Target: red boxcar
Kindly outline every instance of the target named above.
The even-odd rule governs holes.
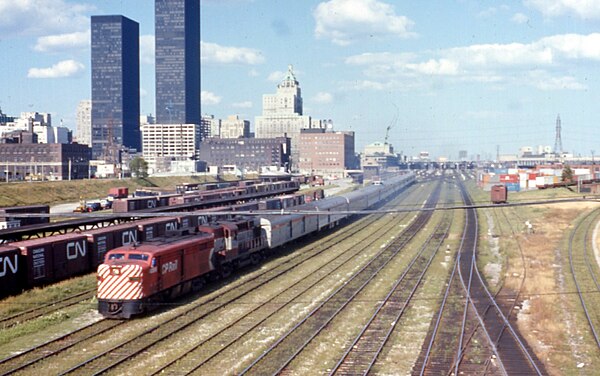
[[[138,231],[139,241],[144,242],[151,240],[155,238],[163,236],[169,231],[173,231],[178,229],[178,222],[177,218],[173,217],[155,217],[157,218],[146,219],[134,222],[138,227]]]
[[[27,269],[27,279],[26,283],[27,287],[33,287],[61,280],[90,271],[90,253],[87,248],[87,240],[85,235],[74,233],[59,235],[36,239],[26,240],[10,244],[17,247],[21,250],[21,255],[24,256]]]
[[[133,222],[80,232],[87,237],[89,248],[91,265],[89,270],[96,270],[97,266],[103,262],[106,253],[112,249],[125,245],[133,244],[138,241],[138,226]]]
[[[128,198],[118,199],[113,201],[112,208],[113,212],[118,213],[124,213],[139,210],[151,209],[157,207],[159,203],[157,196],[150,196],[146,197],[142,197]]]
[[[12,246],[0,246],[0,297],[4,297],[8,295],[18,293],[24,288],[25,274],[26,269],[22,263],[22,258],[20,254],[20,250],[16,247]]]
[[[507,202],[507,190],[506,186],[502,185],[495,185],[491,187],[491,199],[492,203],[496,204],[505,203]]]

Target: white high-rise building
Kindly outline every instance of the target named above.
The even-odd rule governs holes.
[[[77,109],[77,123],[76,127],[77,131],[77,143],[92,146],[91,135],[91,130],[92,126],[91,121],[91,110],[92,104],[91,100],[83,100],[79,102]]]
[[[220,134],[220,138],[246,138],[250,137],[250,122],[247,120],[241,119],[236,115],[230,115],[225,119],[221,121]]]
[[[311,117],[307,115],[303,115],[303,105],[300,86],[294,75],[291,64],[284,79],[277,87],[277,92],[274,94],[267,94],[263,95],[263,115],[255,117],[255,128],[256,138],[263,138],[288,137],[291,139],[291,163],[293,169],[297,169],[299,158],[299,149],[300,133],[302,129],[310,129],[312,124]]]
[[[158,171],[163,170],[156,166],[165,165],[167,161],[180,161],[191,160],[196,156],[199,151],[201,139],[200,124],[145,124],[141,126],[143,158],[147,161],[151,170]]]

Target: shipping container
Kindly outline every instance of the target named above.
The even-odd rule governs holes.
[[[507,183],[505,184],[507,192],[518,192],[520,191],[520,187],[519,183]]]
[[[514,175],[506,174],[501,174],[500,177],[500,182],[505,183],[518,183],[519,179],[519,175],[513,174]]]

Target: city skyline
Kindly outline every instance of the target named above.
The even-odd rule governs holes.
[[[600,115],[594,111],[600,92],[596,66],[600,59],[600,34],[594,32],[600,22],[600,5],[593,2],[575,4],[565,0],[532,0],[485,4],[467,0],[441,4],[363,0],[339,0],[284,3],[280,2],[240,0],[201,2],[202,113],[224,119],[233,113],[251,121],[262,112],[261,95],[272,93],[291,63],[303,90],[305,114],[317,119],[333,119],[336,130],[356,131],[357,150],[374,141],[383,141],[388,126],[392,125],[389,138],[396,151],[414,155],[425,149],[435,156],[458,156],[458,151],[495,156],[497,144],[501,154],[516,153],[521,146],[554,145],[555,116],[561,115],[563,149],[585,155],[595,148],[594,136]],[[21,3],[0,0],[0,8],[8,21],[0,26],[0,46],[11,59],[0,64],[0,79],[8,89],[0,93],[0,108],[10,116],[29,111],[48,112],[74,130],[78,101],[90,98],[90,15],[119,14],[140,23],[141,114],[154,113],[154,2],[136,0],[95,2],[57,0]]]

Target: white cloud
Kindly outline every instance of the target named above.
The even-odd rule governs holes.
[[[49,68],[29,68],[27,78],[58,78],[71,77],[76,75],[80,73],[85,69],[84,65],[74,60],[65,60],[55,64]]]
[[[587,35],[573,34],[567,34],[559,35],[543,38],[537,43],[534,45],[539,46],[546,46],[566,58],[571,59],[585,59],[600,60],[600,32]]]
[[[426,62],[415,64],[407,64],[405,67],[418,73],[430,75],[456,75],[458,72],[458,63],[447,59],[443,59],[437,60],[431,59]]]
[[[473,82],[494,84],[498,88],[507,83],[530,85],[544,90],[557,89],[580,90],[584,88],[566,69],[574,62],[600,61],[600,33],[586,35],[572,34],[557,35],[543,38],[528,44],[519,43],[497,44],[481,44],[435,51],[429,51],[417,54],[366,53],[345,58],[347,64],[364,67],[363,73],[369,80],[356,83],[357,87],[379,90],[387,89],[386,81],[400,80],[405,82],[419,78],[431,80],[435,76],[444,78],[453,82]],[[532,70],[546,72],[543,78],[531,75]],[[514,77],[520,77],[519,81]]]
[[[319,4],[313,14],[316,23],[315,34],[316,38],[329,39],[334,43],[340,45],[347,45],[357,40],[373,37],[391,36],[403,38],[413,37],[417,35],[410,31],[414,24],[408,17],[396,15],[393,5],[375,0],[331,0]]]
[[[319,92],[312,98],[314,102],[321,104],[328,104],[333,102],[333,95],[327,92]]]
[[[80,4],[68,3],[63,0],[0,0],[0,14],[2,18],[2,22],[0,22],[0,33],[3,37],[19,35],[37,35],[60,34],[89,28],[89,18],[88,14],[96,10],[95,6],[87,4]]]
[[[207,91],[201,91],[201,104],[206,105],[215,105],[220,103],[222,98],[211,92]]]
[[[263,63],[265,59],[261,51],[254,49],[239,47],[231,47],[223,46],[213,43],[209,43],[201,41],[201,61],[205,63],[236,64],[254,65]]]
[[[145,64],[149,64],[151,65],[155,63],[155,39],[154,35],[141,35],[140,38],[140,63]]]
[[[87,48],[90,44],[90,30],[85,31],[62,34],[39,37],[35,46],[34,45],[34,50],[40,52],[58,52],[73,49]]]
[[[515,13],[511,19],[512,22],[519,24],[524,24],[528,22],[529,20],[529,18],[525,15],[522,13]]]
[[[234,103],[233,102],[232,107],[237,108],[251,108],[253,107],[253,103],[250,101],[243,101],[245,102],[240,102]]]
[[[574,14],[583,19],[593,19],[600,18],[600,1],[594,0],[526,0],[525,3],[528,6],[537,10],[547,17],[557,17],[569,14]]]
[[[250,69],[248,73],[249,76],[251,77],[255,77],[259,76],[259,72],[255,69]]]

